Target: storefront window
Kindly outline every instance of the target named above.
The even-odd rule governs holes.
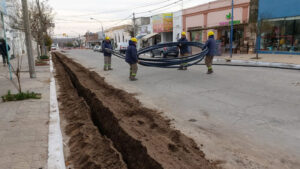
[[[224,29],[219,29],[218,31],[219,37],[216,39],[220,40],[223,53],[224,52],[228,52],[230,49],[230,34],[231,32],[229,27]],[[233,51],[235,54],[240,47],[243,41],[244,29],[244,27],[235,27],[233,31],[233,41],[232,48],[233,46]]]
[[[194,42],[200,42],[201,44],[202,40],[202,31],[191,31],[191,40]]]
[[[285,51],[296,52],[300,52],[300,47],[299,43],[300,39],[300,17],[292,17],[288,18],[281,18],[277,19],[263,20],[261,24],[261,42],[260,46],[261,50],[270,51]]]

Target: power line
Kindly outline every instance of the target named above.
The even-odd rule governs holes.
[[[67,21],[62,23],[74,23],[74,22],[79,23],[95,23],[92,21],[82,20],[78,20],[64,19],[55,19],[56,21]],[[101,22],[106,23],[111,22],[115,22],[123,20],[124,19],[114,19],[116,20],[111,20],[107,21],[109,20],[105,21],[101,21]],[[59,22],[55,22],[58,23],[59,23]],[[60,22],[61,23],[63,22]]]
[[[159,14],[163,12],[164,13],[169,13],[174,11],[172,11],[166,12],[165,9],[160,9],[162,10],[159,10],[154,13],[150,12],[150,14],[146,15],[142,16],[144,15],[140,16],[138,17],[148,17],[153,16]],[[168,7],[172,7],[178,4],[174,4]]]
[[[178,4],[178,0],[176,3],[175,1],[172,5],[163,7],[159,10],[154,13],[150,12],[149,11],[150,14],[144,16],[144,17],[148,17],[159,14],[160,13],[165,11],[164,10],[166,9],[162,9],[168,7],[169,8],[174,6]],[[194,1],[196,0],[184,0],[185,2],[185,4],[189,4]],[[175,12],[173,11],[168,11],[171,12]],[[167,12],[165,12],[165,13],[169,13]],[[147,12],[142,12],[145,13]],[[138,16],[141,17],[143,16]],[[179,0],[181,1],[183,0]],[[176,9],[175,11],[177,11]]]
[[[121,21],[115,24],[110,26],[111,27],[117,26],[119,24],[131,18],[132,16],[133,15],[129,15],[129,16],[125,18]]]
[[[168,7],[171,5],[178,3],[183,0],[179,0],[177,1],[164,6],[154,9],[143,12],[136,13],[136,14],[140,14],[147,13],[157,10]]]
[[[133,10],[147,7],[161,4],[172,0],[166,0],[162,2],[150,3],[152,4],[146,4],[142,6],[134,7],[136,8],[127,9],[123,9],[111,11],[106,11],[94,13],[87,14],[77,15],[63,15],[61,16],[72,17],[88,16],[103,14],[108,13],[112,14],[110,13],[118,13],[126,11],[130,11]]]

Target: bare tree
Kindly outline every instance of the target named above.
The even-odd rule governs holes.
[[[39,47],[40,46],[44,46],[45,42],[44,41],[45,37],[49,35],[49,33],[53,30],[54,26],[53,22],[54,18],[53,9],[49,6],[48,1],[49,0],[36,0],[36,2],[33,2],[29,3],[29,17],[31,25],[30,25],[32,36],[37,43],[38,56],[39,55],[40,57],[40,50],[42,54],[42,55],[46,54],[46,49],[45,51],[43,47],[41,51]],[[16,10],[15,16],[10,16],[10,27],[14,29],[23,30],[24,30],[24,24],[22,18],[22,12],[20,2],[17,0],[7,0],[12,3]]]
[[[132,37],[136,37],[134,35],[135,31],[134,33],[134,27],[130,25],[129,25],[125,27],[125,32],[130,33],[128,34]]]
[[[29,3],[29,14],[31,33],[37,44],[41,46],[42,42],[43,44],[45,43],[42,39],[42,37],[49,37],[49,35],[48,35],[52,30],[54,26],[53,23],[53,14],[52,9],[48,4],[48,0],[43,0],[41,1],[36,1],[39,3]],[[9,15],[9,26],[13,29],[19,30],[21,31],[25,31],[23,19],[22,7],[20,1],[18,0],[7,0],[12,6],[14,9],[14,15]],[[17,55],[17,61],[16,65],[10,64],[13,72],[17,79],[17,82],[16,82],[12,80],[13,85],[18,89],[19,93],[23,92],[22,91],[21,81],[22,63],[22,56]]]

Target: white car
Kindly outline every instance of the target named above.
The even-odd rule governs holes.
[[[51,48],[52,51],[55,50],[59,49],[58,48],[56,45],[52,45]]]
[[[124,53],[124,55],[128,47],[129,46],[127,42],[120,42],[120,44],[119,42],[116,50],[120,51],[120,53]]]
[[[94,53],[95,52],[101,52],[101,46],[97,45],[93,48]]]

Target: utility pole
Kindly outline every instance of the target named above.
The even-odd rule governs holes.
[[[45,42],[44,36],[44,32],[46,31],[44,27],[43,20],[43,18],[40,6],[39,0],[36,0],[37,7],[39,12],[40,28],[41,34],[42,48],[42,52],[41,50],[42,55],[46,55]]]
[[[261,19],[259,13],[259,1],[257,0],[257,11],[258,17],[257,21],[256,36],[256,57],[257,61],[259,58],[260,42],[261,34],[260,36],[261,32],[260,30],[261,24]]]
[[[32,45],[31,32],[30,27],[30,23],[28,13],[28,7],[27,0],[22,0],[22,2],[23,18],[25,31],[26,47],[27,51],[28,59],[29,68],[30,78],[36,78],[35,68],[33,54]]]
[[[135,38],[136,34],[136,28],[135,19],[136,21],[135,17],[135,13],[133,13],[133,35]]]
[[[234,0],[232,0],[232,11],[231,22],[231,26],[230,41],[230,58],[232,58],[233,52],[233,26],[234,22],[233,24],[234,20]]]

